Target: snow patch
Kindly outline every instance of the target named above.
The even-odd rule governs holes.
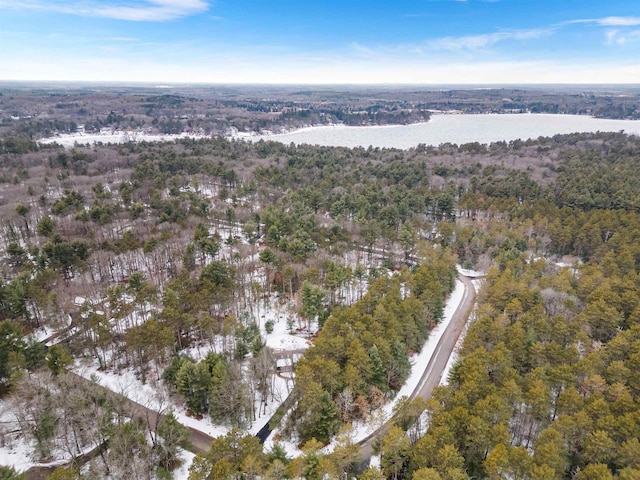
[[[455,288],[446,303],[442,320],[431,332],[421,351],[410,359],[412,366],[411,372],[405,383],[393,400],[373,412],[365,422],[357,422],[352,425],[352,438],[354,443],[360,442],[380,428],[392,415],[395,407],[403,397],[409,397],[419,385],[422,376],[435,351],[437,345],[463,299],[465,291],[464,284],[457,279]],[[290,456],[299,456],[303,453],[293,442],[285,441],[279,441]],[[265,443],[267,450],[275,443],[274,438],[277,433],[277,429],[269,437]],[[335,438],[323,451],[329,454],[335,447]]]

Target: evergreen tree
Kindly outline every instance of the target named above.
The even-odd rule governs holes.
[[[178,392],[182,394],[190,411],[197,415],[201,415],[207,413],[209,409],[209,394],[212,382],[212,378],[206,363],[202,362],[196,364],[192,362],[186,361],[181,366],[176,375],[176,383]]]
[[[383,390],[387,390],[387,372],[382,363],[378,349],[375,343],[369,350],[369,356],[371,363],[371,370],[370,383],[375,386]]]
[[[163,468],[168,471],[172,470],[177,464],[179,460],[179,447],[186,448],[189,446],[189,438],[190,434],[189,430],[178,422],[171,411],[167,414],[163,415],[158,425],[157,432],[158,437],[153,447],[153,452],[157,457],[157,463]]]

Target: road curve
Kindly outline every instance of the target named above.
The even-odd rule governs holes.
[[[458,339],[466,323],[475,301],[475,289],[469,277],[459,275],[458,279],[464,284],[465,289],[462,300],[455,311],[449,324],[443,333],[434,351],[414,392],[410,395],[411,399],[418,397],[428,398],[439,383],[449,358]],[[114,400],[129,407],[131,416],[146,421],[151,428],[155,428],[159,416],[157,412],[142,405],[99,384],[95,384]],[[383,435],[392,423],[392,418],[385,425],[361,441],[360,458],[363,462],[368,460],[373,453],[373,443]],[[188,427],[190,431],[191,451],[195,453],[207,453],[213,438],[201,431]],[[67,373],[78,382],[94,382],[70,371]]]
[[[112,401],[127,407],[129,417],[142,420],[150,429],[155,430],[158,420],[163,414],[138,403],[120,394],[71,371],[66,373],[77,382],[86,383],[91,383],[96,388],[100,390]],[[210,445],[214,438],[197,429],[187,426],[190,432],[190,436],[191,448],[188,449],[193,453],[208,453]]]
[[[464,292],[463,297],[455,311],[449,324],[443,333],[429,361],[425,367],[424,372],[418,384],[410,396],[411,399],[419,397],[429,399],[435,387],[439,384],[449,359],[472,310],[475,300],[475,289],[469,277],[459,274],[458,279],[464,284]],[[360,462],[367,462],[373,453],[376,440],[382,437],[393,422],[393,417],[378,430],[359,442],[360,447]]]

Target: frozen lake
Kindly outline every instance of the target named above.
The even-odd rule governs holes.
[[[313,127],[306,128],[283,134],[261,135],[245,137],[253,141],[261,139],[278,141],[283,143],[308,144],[353,147],[362,146],[385,147],[407,149],[422,144],[437,146],[446,142],[460,144],[475,142],[488,143],[504,140],[526,139],[578,132],[593,132],[600,131],[615,132],[623,130],[629,134],[640,135],[640,120],[618,120],[600,119],[579,115],[535,114],[433,114],[429,122],[409,125],[353,127],[344,125]]]
[[[578,115],[536,114],[433,114],[429,122],[409,125],[377,126],[355,127],[342,125],[309,127],[282,134],[274,134],[262,135],[241,133],[233,137],[253,141],[263,139],[286,143],[352,147],[384,147],[406,149],[422,144],[437,146],[445,142],[460,144],[476,142],[489,144],[496,141],[534,138],[578,132],[593,132],[600,131],[615,132],[623,130],[629,134],[640,135],[640,120],[618,120],[600,119]],[[177,135],[155,135],[139,133],[114,132],[106,134],[70,134],[39,140],[43,143],[57,142],[68,148],[73,147],[76,142],[81,144],[106,143],[120,143],[130,141],[170,141],[191,136],[185,133]]]

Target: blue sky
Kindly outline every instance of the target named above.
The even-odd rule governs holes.
[[[445,84],[546,83],[640,83],[640,0],[398,0],[394,1],[362,0],[325,1],[301,0],[0,0],[0,80],[61,80],[214,83],[370,83]]]

